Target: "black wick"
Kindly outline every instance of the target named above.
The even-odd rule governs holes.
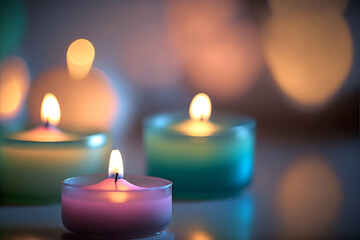
[[[116,183],[118,179],[118,175],[120,174],[116,173],[115,178],[115,183]]]
[[[49,128],[50,127],[49,118],[47,118],[45,124],[44,123],[45,128]]]
[[[202,115],[201,114],[200,121],[203,121],[204,120],[204,116]]]

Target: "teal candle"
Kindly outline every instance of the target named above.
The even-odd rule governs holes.
[[[97,173],[105,171],[107,167],[106,158],[109,148],[109,142],[106,134],[102,133],[94,133],[80,134],[61,131],[54,126],[60,121],[60,110],[55,96],[49,93],[47,101],[43,100],[42,116],[46,124],[29,130],[14,132],[6,135],[0,139],[0,194],[2,202],[13,204],[40,204],[45,203],[60,202],[61,198],[61,183],[66,178],[81,175]]]
[[[2,202],[13,204],[38,204],[60,202],[61,198],[61,184],[64,179],[70,177],[98,173],[106,170],[107,164],[105,160],[109,150],[107,138],[106,134],[89,134],[87,135],[79,135],[75,138],[67,141],[48,141],[44,142],[14,139],[10,135],[6,138],[1,140],[0,157],[0,192]]]
[[[255,133],[256,121],[251,118],[229,113],[215,113],[210,120],[211,106],[209,110],[197,110],[204,112],[194,117],[190,110],[191,120],[185,111],[164,113],[148,117],[144,122],[144,138],[149,175],[168,179],[173,182],[173,196],[177,198],[209,198],[235,194],[251,181],[254,163]],[[208,117],[205,112],[209,112]]]

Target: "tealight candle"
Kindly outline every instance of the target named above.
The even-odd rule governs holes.
[[[172,182],[162,179],[153,177],[139,176],[127,177],[126,181],[123,177],[123,165],[121,155],[118,150],[113,150],[110,157],[108,178],[104,179],[103,175],[99,174],[66,179],[63,184],[62,203],[62,220],[65,227],[70,231],[81,235],[104,236],[113,236],[131,238],[145,237],[157,234],[166,228],[170,222],[172,217],[172,195],[171,190],[172,186]]]
[[[44,96],[41,111],[41,117],[44,125],[29,130],[11,133],[5,136],[1,141],[0,156],[0,186],[1,200],[6,203],[29,204],[48,203],[60,201],[62,180],[68,177],[79,175],[98,173],[106,169],[106,162],[101,160],[108,150],[107,136],[102,133],[77,134],[62,131],[56,127],[60,120],[61,115],[59,105],[55,96],[49,93]]]
[[[218,113],[210,119],[211,113],[211,105],[210,98],[205,94],[201,93],[194,97],[189,110],[190,120],[185,112],[174,112],[159,114],[146,118],[144,122],[144,138],[146,154],[148,162],[148,175],[165,178],[174,182],[174,197],[181,198],[207,198],[218,197],[233,194],[250,183],[252,176],[255,139],[255,120],[251,118],[229,113]]]

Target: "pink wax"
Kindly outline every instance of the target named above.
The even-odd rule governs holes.
[[[107,178],[99,183],[92,185],[83,187],[86,189],[95,190],[103,190],[114,191],[118,190],[121,191],[140,190],[144,190],[146,189],[132,184],[127,181],[128,180],[122,179],[118,179],[115,183],[114,179]]]
[[[62,220],[65,227],[72,232],[84,235],[135,237],[142,237],[157,234],[167,227],[171,220],[172,216],[172,205],[171,182],[163,179],[142,176],[136,177],[128,177],[129,182],[121,178],[115,184],[114,179],[107,179],[101,182],[96,183],[99,174],[86,176],[71,178],[65,180],[63,185],[62,202]]]

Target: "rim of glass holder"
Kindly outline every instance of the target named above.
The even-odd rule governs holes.
[[[182,110],[178,111],[160,112],[162,113],[153,114],[148,116],[144,119],[143,124],[145,128],[154,128],[160,131],[165,132],[169,135],[189,137],[198,138],[206,138],[219,136],[228,134],[235,133],[242,129],[255,129],[256,125],[256,120],[252,117],[246,115],[229,112],[221,111],[214,111],[210,118],[210,122],[214,123],[223,124],[228,127],[226,127],[215,132],[208,136],[191,136],[186,134],[179,131],[173,130],[168,127],[174,124],[182,122],[180,121],[190,120],[188,109],[186,112],[183,108]]]
[[[73,146],[78,146],[80,145],[94,147],[101,147],[105,145],[108,141],[108,136],[106,133],[98,131],[91,131],[82,133],[70,131],[63,131],[67,134],[73,135],[74,139],[69,140],[55,141],[40,141],[26,140],[11,138],[11,137],[15,132],[10,132],[5,135],[2,139],[3,142],[7,144],[12,144],[33,145],[51,145],[62,146],[66,145]],[[34,128],[27,128],[22,130],[23,131],[30,130]]]
[[[101,174],[96,174],[81,176],[74,177],[68,178],[63,181],[63,186],[68,188],[77,189],[78,189],[85,192],[147,192],[159,190],[162,190],[170,188],[173,184],[171,181],[161,178],[149,176],[135,176],[131,175],[124,177],[125,180],[129,180],[130,184],[131,182],[132,184],[131,179],[148,179],[157,180],[163,182],[163,185],[159,186],[150,187],[144,186],[139,186],[143,188],[142,189],[122,190],[109,190],[87,189],[83,187],[87,186],[98,183],[99,182],[95,182],[91,184],[87,185],[73,184],[69,182],[79,180],[83,180],[86,178],[92,178],[101,179],[105,180],[107,178],[104,174],[100,173]]]

